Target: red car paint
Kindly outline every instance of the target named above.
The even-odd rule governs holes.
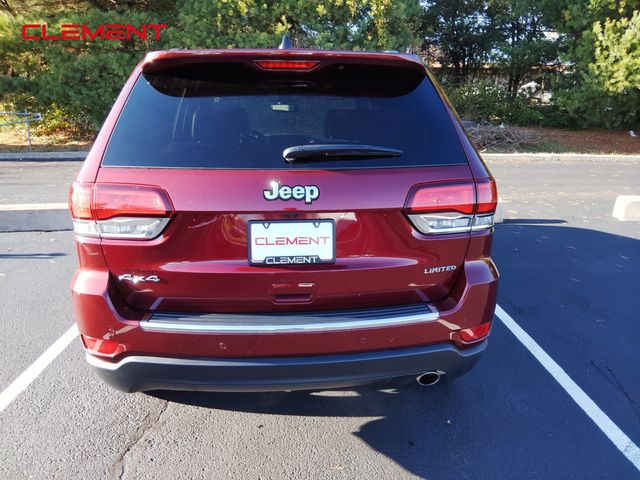
[[[393,54],[296,50],[212,50],[152,52],[136,67],[111,110],[76,180],[76,185],[138,185],[162,188],[171,203],[170,221],[159,236],[148,241],[76,236],[79,266],[71,286],[76,319],[88,353],[111,363],[136,355],[182,358],[230,358],[297,357],[379,351],[424,345],[453,344],[462,350],[487,336],[496,301],[498,273],[490,258],[493,228],[468,232],[430,235],[419,232],[408,218],[410,197],[417,188],[446,184],[472,184],[480,197],[480,183],[494,181],[465,134],[452,107],[432,77],[415,57]],[[128,98],[141,75],[190,65],[223,61],[249,63],[262,59],[307,61],[314,71],[333,64],[398,65],[421,72],[433,83],[462,146],[468,164],[388,168],[324,169],[319,162],[297,170],[258,169],[138,168],[101,165],[110,137]],[[172,333],[143,330],[140,325],[158,312],[232,313],[329,311],[422,303],[430,304],[439,312],[437,321],[362,329],[300,333],[254,334]],[[247,257],[247,223],[253,220],[290,220],[334,219],[335,223],[335,264],[250,266]],[[321,194],[311,202],[288,200],[266,201],[264,193],[276,179],[283,186],[317,186]],[[480,326],[481,337],[474,337],[474,330]]]

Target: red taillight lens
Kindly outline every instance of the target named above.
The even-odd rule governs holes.
[[[469,215],[474,214],[475,198],[475,190],[473,182],[463,182],[459,183],[438,184],[422,186],[415,190],[411,193],[407,202],[406,207],[410,212],[415,213],[457,212],[462,214]]]
[[[131,185],[101,184],[88,184],[75,182],[71,185],[69,204],[72,217],[76,219],[83,219],[104,220],[118,216],[141,217],[169,217],[173,211],[173,207],[167,193],[158,187]]]
[[[78,182],[74,182],[71,187],[69,194],[69,206],[72,217],[78,219],[92,219],[92,214],[91,209],[93,190],[93,184],[87,184]]]
[[[93,205],[93,212],[95,220],[103,220],[119,216],[152,217],[168,217],[174,209],[167,195],[163,190],[153,187],[129,185],[120,185],[98,184],[95,187],[95,193]]]
[[[165,191],[157,187],[140,185],[102,184],[87,184],[76,182],[71,186],[70,197],[70,208],[74,223],[74,231],[78,236],[140,240],[149,240],[157,237],[167,225],[174,211],[170,198]]]
[[[491,322],[489,321],[470,328],[460,330],[457,332],[459,337],[462,342],[467,343],[471,343],[476,342],[484,338],[489,334],[491,327]]]
[[[311,70],[317,66],[320,62],[319,61],[297,60],[256,60],[255,63],[260,67],[267,70],[304,70],[306,71]]]
[[[477,208],[476,213],[481,214],[495,212],[497,206],[498,198],[496,184],[493,178],[476,181],[477,197]]]
[[[85,335],[81,335],[82,342],[86,350],[93,355],[107,357],[114,357],[125,351],[126,349],[124,345],[114,341],[94,338]]]

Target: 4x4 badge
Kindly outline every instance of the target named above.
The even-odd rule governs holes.
[[[142,276],[140,275],[123,274],[123,275],[118,276],[118,280],[123,281],[128,281],[132,282],[136,284],[140,282],[153,282],[157,283],[161,281],[157,275]]]
[[[269,201],[277,200],[278,199],[287,201],[292,199],[295,200],[304,200],[305,204],[310,204],[319,197],[320,193],[319,188],[314,185],[296,185],[292,187],[287,185],[282,185],[277,181],[273,181],[271,184],[271,188],[263,191],[264,198]]]

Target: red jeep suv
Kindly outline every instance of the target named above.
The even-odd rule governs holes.
[[[259,391],[332,388],[414,377],[422,384],[434,384],[444,373],[455,377],[472,367],[486,347],[496,300],[498,273],[490,257],[497,194],[494,180],[469,141],[458,118],[436,82],[416,55],[287,49],[172,51],[150,52],[134,70],[110,112],[69,194],[80,266],[71,284],[75,314],[89,364],[112,386],[128,392],[161,389],[228,391]]]

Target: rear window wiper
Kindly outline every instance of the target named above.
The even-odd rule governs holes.
[[[295,162],[336,160],[341,159],[357,159],[380,158],[398,157],[404,154],[402,150],[387,147],[358,144],[308,144],[289,147],[283,151],[283,156],[284,160],[290,163]]]

